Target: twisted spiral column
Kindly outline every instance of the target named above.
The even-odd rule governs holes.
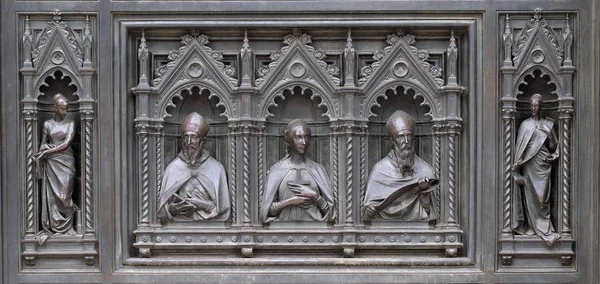
[[[332,144],[333,166],[333,197],[334,205],[337,206],[339,205],[339,199],[338,195],[339,189],[339,172],[338,145],[338,137],[334,132]]]
[[[346,141],[346,206],[346,224],[352,224],[353,222],[352,217],[353,219],[353,153],[352,155],[353,147],[353,138],[352,133],[348,133]]]
[[[85,233],[94,233],[93,222],[93,199],[92,182],[93,178],[92,165],[92,121],[93,113],[89,112],[84,115],[85,133],[84,132],[85,138],[85,225]]]
[[[258,182],[259,208],[261,208],[263,200],[264,188],[265,171],[264,168],[264,133],[260,133],[259,137],[258,138],[258,169],[259,173]]]
[[[249,174],[250,176],[249,153],[249,138],[246,133],[243,138],[243,188],[244,208],[243,213],[244,211],[244,223],[250,223],[250,214],[249,210],[250,204],[250,192],[249,194],[250,186],[250,179]]]
[[[141,133],[141,146],[142,168],[142,194],[141,215],[140,217],[141,223],[149,223],[149,178],[148,155],[148,133]]]
[[[449,183],[449,211],[448,224],[456,224],[456,183],[455,179],[456,177],[455,173],[456,159],[456,139],[455,134],[451,133],[449,136],[449,162],[448,166],[449,173],[448,171]]]
[[[562,119],[562,167],[561,171],[562,177],[562,224],[562,234],[571,234],[570,217],[570,185],[571,181],[570,170],[570,149],[571,123],[571,119],[570,115],[572,110],[564,110],[564,116]]]
[[[236,198],[236,175],[237,177],[236,168],[236,138],[233,131],[230,131],[230,180],[230,187],[229,187],[231,202],[231,219],[234,224],[236,220],[236,211],[237,207]]]
[[[435,175],[436,179],[440,180],[441,162],[441,141],[440,136],[439,134],[435,134],[434,139],[434,153],[435,151],[434,159],[434,167]],[[438,213],[442,211],[440,211],[441,203],[441,197],[440,186],[438,186],[435,190],[435,206]],[[441,220],[441,215],[440,218]]]
[[[512,178],[512,147],[513,149],[512,140],[512,134],[513,130],[512,127],[514,116],[514,110],[505,110],[503,116],[503,138],[504,136],[503,147],[504,172],[503,181],[503,225],[502,234],[511,234],[511,200]]]
[[[34,191],[35,183],[33,154],[34,156],[33,126],[37,119],[35,112],[31,111],[24,111],[25,116],[26,146],[26,234],[35,234],[36,230],[34,227]]]
[[[360,139],[360,184],[361,196],[361,200],[360,204],[362,209],[364,206],[366,190],[366,179],[367,175],[366,170],[367,165],[366,154],[366,133],[362,133]]]

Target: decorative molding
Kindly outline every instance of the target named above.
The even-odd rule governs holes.
[[[396,44],[400,44],[403,43],[407,45],[409,53],[413,55],[421,65],[421,68],[426,71],[426,73],[430,74],[438,86],[443,86],[444,82],[442,78],[442,68],[432,65],[426,61],[429,57],[429,52],[426,50],[420,50],[414,46],[415,40],[415,35],[407,34],[401,29],[394,34],[388,36],[386,42],[390,45],[381,50],[376,51],[372,58],[376,61],[369,65],[362,67],[359,73],[358,87],[364,85],[370,77],[377,70],[384,60],[394,48]]]
[[[317,64],[329,77],[335,86],[340,86],[340,79],[338,78],[339,72],[339,68],[328,64],[323,60],[326,56],[324,51],[317,50],[309,44],[312,43],[311,36],[305,33],[300,35],[299,30],[294,30],[294,33],[283,37],[285,46],[278,50],[272,51],[269,58],[273,61],[267,65],[259,67],[257,71],[257,77],[255,81],[255,86],[261,86],[265,81],[268,75],[280,64],[282,60],[292,47],[296,45],[302,48],[310,54],[315,59]]]

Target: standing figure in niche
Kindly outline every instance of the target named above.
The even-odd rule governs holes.
[[[425,161],[416,155],[413,148],[413,144],[415,129],[415,122],[411,115],[401,110],[398,110],[391,115],[386,124],[389,134],[392,138],[393,148],[388,155],[378,162],[372,169],[366,189],[363,221],[367,222],[373,219],[396,220],[428,220],[438,218],[431,200],[430,192],[434,189],[437,182],[433,168]]]
[[[184,220],[196,221],[205,220],[228,220],[230,213],[230,199],[224,167],[220,163],[210,156],[209,152],[203,148],[204,140],[209,130],[209,125],[200,114],[194,112],[187,116],[181,124],[182,142],[182,150],[178,155],[166,168],[162,182],[162,191],[159,197],[158,210],[158,218],[163,221]]]
[[[267,223],[274,220],[295,221],[333,221],[334,215],[334,204],[328,175],[323,166],[305,157],[305,153],[308,147],[310,135],[310,130],[304,121],[297,119],[289,123],[283,136],[288,148],[288,155],[271,167],[267,179],[260,216],[262,222]]]
[[[542,95],[534,94],[529,100],[532,116],[521,123],[516,142],[515,163],[513,169],[513,174],[516,187],[513,193],[513,214],[512,227],[513,231],[519,234],[528,235],[536,234],[543,239],[548,246],[553,246],[560,237],[555,231],[550,217],[551,209],[550,203],[551,189],[551,173],[552,163],[558,158],[559,154],[556,135],[553,129],[554,122],[552,118],[541,118]]]
[[[72,199],[75,177],[75,161],[71,147],[75,129],[74,122],[66,117],[68,109],[68,100],[60,93],[53,96],[53,103],[55,111],[54,118],[44,122],[40,151],[32,157],[38,164],[38,177],[42,179],[41,196],[42,204],[41,221],[43,230],[38,235],[38,243],[43,244],[51,234],[56,234],[76,235],[73,225],[75,211],[78,209]]]

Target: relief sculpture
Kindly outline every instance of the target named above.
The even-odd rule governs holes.
[[[166,168],[162,182],[163,191],[159,197],[158,212],[158,218],[163,221],[184,220],[196,221],[205,220],[228,220],[230,213],[230,199],[224,167],[220,163],[210,156],[209,152],[203,148],[204,140],[209,130],[209,125],[201,115],[194,112],[187,116],[181,124],[182,144],[182,150],[178,155]]]
[[[367,222],[373,219],[398,220],[426,220],[435,219],[437,215],[432,204],[430,192],[434,189],[438,182],[435,176],[434,169],[425,161],[416,155],[413,148],[413,144],[415,129],[415,122],[411,115],[399,109],[391,115],[386,124],[388,132],[392,138],[393,148],[388,155],[378,162],[372,169],[366,189],[365,202],[363,221]]]
[[[532,117],[522,122],[519,128],[516,144],[515,161],[513,168],[513,176],[517,187],[513,194],[513,231],[518,234],[529,235],[537,234],[548,246],[552,246],[561,236],[555,232],[551,219],[551,178],[552,166],[559,156],[558,140],[553,129],[554,119],[541,117],[542,99],[541,94],[533,94],[529,101]]]
[[[287,156],[272,166],[269,172],[264,195],[264,202],[260,210],[261,222],[266,223],[274,220],[291,221],[333,221],[334,211],[333,195],[329,177],[323,166],[305,157],[310,137],[310,130],[304,121],[296,119],[289,123],[285,131],[284,138],[288,148]]]
[[[52,99],[55,111],[54,118],[44,122],[43,127],[40,151],[32,157],[37,163],[38,178],[41,179],[41,223],[43,230],[39,232],[36,238],[41,245],[53,234],[58,235],[62,234],[73,235],[77,234],[73,227],[75,213],[78,209],[72,198],[75,180],[75,160],[71,146],[75,132],[74,122],[66,117],[68,108],[68,100],[61,94],[56,94]]]

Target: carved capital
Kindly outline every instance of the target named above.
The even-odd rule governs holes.
[[[151,127],[151,125],[147,122],[137,122],[135,126],[136,130],[136,133],[139,135],[147,135],[151,133],[152,132]]]
[[[562,108],[557,111],[560,119],[571,119],[574,111],[574,109],[570,108]]]
[[[335,135],[351,135],[359,132],[361,128],[353,122],[340,122],[330,125],[330,127],[331,133]]]
[[[92,110],[81,110],[80,112],[81,116],[81,120],[93,120],[94,118],[94,111]]]
[[[32,110],[28,109],[23,111],[24,119],[26,121],[36,121],[37,119],[37,112],[36,110]]]
[[[514,119],[516,111],[514,108],[510,108],[508,109],[502,109],[502,118],[505,119]]]
[[[231,123],[228,125],[229,131],[233,134],[247,134],[245,135],[254,134],[263,134],[266,127],[264,123],[257,122],[251,121],[247,121],[243,122],[235,122]]]

